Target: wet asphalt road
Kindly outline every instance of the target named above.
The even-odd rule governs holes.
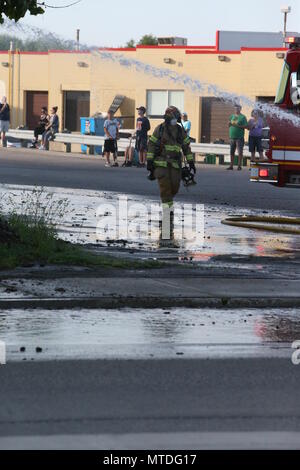
[[[263,431],[288,432],[293,436],[300,431],[299,391],[300,383],[300,370],[287,359],[268,359],[204,360],[114,361],[90,361],[34,363],[14,363],[1,367],[0,410],[0,449],[3,444],[1,436],[18,436],[17,445],[22,447],[23,436],[72,435],[73,445],[85,435],[111,436],[112,443],[119,434],[139,433],[178,433],[183,448],[190,448],[188,433],[203,433],[238,432],[239,437],[244,434],[246,446],[248,433]],[[152,441],[142,434],[131,448],[136,448],[144,440],[144,448],[151,448]],[[280,443],[287,449],[290,443],[287,437],[285,442]],[[259,445],[264,445],[263,434]],[[41,445],[47,445],[46,438]],[[172,448],[171,439],[167,445]],[[55,441],[57,446],[60,438]]]
[[[283,358],[275,356],[262,358],[251,357],[219,359],[198,358],[194,359],[179,356],[175,359],[132,360],[110,359],[35,362],[14,362],[0,367],[0,448],[25,445],[23,437],[34,436],[34,442],[38,442],[37,436],[55,436],[55,446],[64,441],[59,435],[70,435],[75,447],[80,447],[76,437],[83,439],[84,435],[111,436],[112,446],[116,445],[114,440],[121,434],[141,435],[142,448],[151,448],[152,443],[148,433],[154,433],[158,436],[165,432],[169,437],[169,442],[160,444],[166,448],[172,448],[171,432],[179,435],[180,448],[189,448],[191,432],[197,441],[199,433],[219,448],[225,445],[226,439],[209,438],[210,433],[232,432],[245,437],[244,444],[251,441],[249,433],[268,432],[289,432],[285,440],[281,438],[282,447],[289,448],[292,439],[297,438],[299,443],[300,423],[299,401],[300,369],[292,364],[290,357]],[[69,156],[58,154],[9,149],[0,151],[0,183],[112,191],[157,197],[157,185],[147,181],[145,171],[134,169],[105,169],[103,162],[94,158]],[[224,167],[199,167],[198,186],[189,192],[182,189],[179,198],[187,201],[250,208],[260,208],[265,211],[274,210],[295,214],[299,212],[299,190],[278,189],[267,185],[254,185],[249,182],[249,171],[237,172],[226,172]],[[264,446],[264,434],[255,441]],[[1,440],[3,436],[17,439],[10,442]],[[198,448],[194,442],[192,448]]]
[[[149,196],[158,197],[157,185],[148,181],[146,177],[146,171],[142,169],[115,168],[105,169],[102,157],[73,156],[61,153],[48,153],[23,149],[0,149],[0,183],[26,185],[30,185],[111,191]],[[235,207],[252,208],[260,208],[264,210],[280,210],[286,213],[299,214],[299,190],[294,190],[283,188],[279,189],[268,185],[257,185],[249,182],[249,169],[244,169],[242,173],[238,172],[226,172],[226,167],[200,166],[197,178],[199,184],[188,192],[183,187],[177,199],[207,204],[225,204]]]
[[[299,406],[300,366],[292,365],[292,341],[298,337],[299,326],[297,309],[284,312],[273,310],[264,316],[263,312],[253,310],[242,313],[231,311],[190,311],[178,310],[165,315],[160,311],[150,313],[133,311],[99,312],[102,322],[97,321],[98,312],[34,312],[8,311],[2,315],[1,338],[8,342],[7,364],[0,367],[0,448],[65,448],[126,449],[269,448],[300,448],[300,410]],[[94,345],[89,359],[76,359],[90,356],[82,353]],[[34,353],[37,345],[43,346],[41,353]],[[22,345],[27,347],[24,353],[19,350]]]

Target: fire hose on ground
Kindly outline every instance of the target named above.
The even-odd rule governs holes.
[[[222,224],[232,226],[250,229],[254,229],[273,232],[278,233],[282,233],[294,235],[300,235],[300,227],[298,228],[286,227],[289,226],[300,226],[300,218],[285,217],[243,216],[237,216],[235,217],[230,217],[226,219],[222,220]],[[275,225],[282,225],[280,226],[273,226]]]

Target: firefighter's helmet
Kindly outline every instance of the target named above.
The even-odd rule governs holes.
[[[173,106],[169,106],[166,110],[165,112],[165,116],[171,116],[171,117],[176,119],[179,123],[181,120],[181,114],[177,107]]]

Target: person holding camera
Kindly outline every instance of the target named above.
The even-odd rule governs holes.
[[[10,108],[7,102],[7,100],[5,96],[3,96],[0,105],[0,132],[1,136],[2,144],[3,147],[7,147],[6,134],[9,130],[10,122]]]

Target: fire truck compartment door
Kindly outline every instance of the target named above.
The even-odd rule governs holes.
[[[272,153],[272,157],[273,161],[283,161],[296,162],[300,162],[300,146],[299,148],[295,147],[297,148],[290,148],[279,150],[273,149]]]
[[[300,147],[298,151],[298,149],[293,149],[289,150],[289,149],[285,151],[285,160],[288,161],[296,162],[300,162]]]

